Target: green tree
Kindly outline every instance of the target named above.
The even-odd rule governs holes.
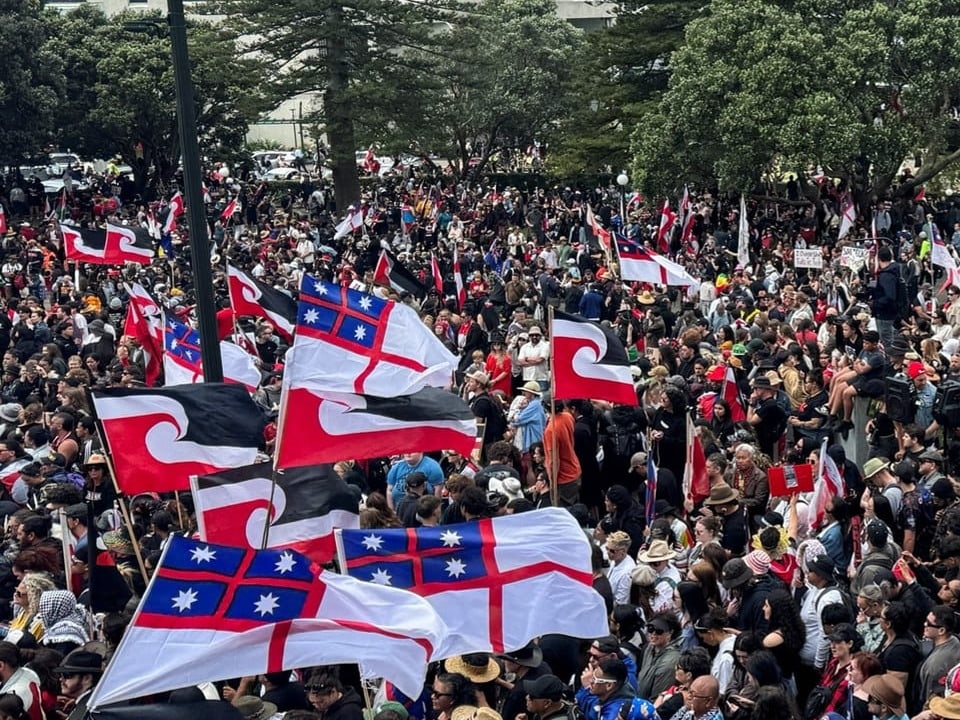
[[[419,53],[434,46],[435,24],[451,18],[458,0],[294,0],[278,3],[273,0],[218,0],[216,10],[227,15],[226,24],[251,55],[256,55],[268,67],[267,87],[275,104],[301,93],[317,94],[323,101],[315,119],[329,141],[328,161],[332,164],[337,206],[345,207],[359,198],[360,192],[355,156],[360,119],[369,124],[361,131],[369,138],[367,126],[381,126],[397,113],[405,111],[399,89],[417,86],[421,66],[413,60]]]
[[[3,119],[3,130],[0,134],[0,165],[15,166],[35,155],[50,141],[56,118],[58,103],[64,92],[65,81],[56,57],[43,48],[46,34],[41,18],[42,0],[0,0],[0,115]]]
[[[569,113],[573,99],[570,88],[575,57],[583,41],[581,32],[557,16],[554,0],[484,0],[476,5],[474,14],[452,26],[439,37],[443,52],[420,56],[419,60],[429,68],[430,79],[416,96],[419,113],[398,119],[397,132],[415,145],[426,146],[445,156],[458,174],[472,178],[480,177],[493,154],[502,151],[521,152],[536,139],[543,140],[556,133],[559,119]],[[471,155],[482,148],[477,162],[470,166]]]
[[[871,199],[891,191],[903,197],[960,159],[953,108],[960,100],[960,80],[954,70],[960,60],[960,4],[951,1],[909,0],[893,3],[876,0],[714,0],[708,15],[688,25],[685,44],[673,57],[671,82],[656,112],[643,119],[634,134],[634,175],[649,193],[671,191],[684,181],[713,183],[727,189],[750,189],[758,185],[762,174],[821,166],[829,176],[844,180],[864,212]],[[902,160],[917,154],[924,162],[914,179],[895,185]],[[806,182],[807,194],[814,195],[817,188]]]
[[[666,90],[670,72],[670,56],[682,45],[686,24],[702,12],[706,3],[702,0],[623,0],[617,5],[615,22],[607,28],[587,33],[585,42],[573,64],[575,71],[573,92],[577,99],[562,123],[559,141],[550,153],[550,169],[563,176],[572,176],[586,171],[597,172],[609,167],[614,173],[628,166],[630,159],[630,136],[643,115],[656,110],[659,99]]]
[[[46,17],[50,30],[49,50],[62,58],[70,89],[64,109],[68,121],[62,124],[62,139],[76,150],[96,156],[118,156],[132,166],[139,191],[170,180],[178,167],[180,152],[170,40],[162,34],[130,33],[123,24],[131,20],[155,20],[158,28],[166,27],[159,15],[123,14],[108,19],[99,11],[82,7],[64,16],[53,14]],[[187,27],[194,91],[194,102],[201,153],[215,159],[232,160],[243,148],[247,128],[267,106],[261,87],[263,80],[261,65],[252,58],[238,57],[236,45],[213,25],[196,22]]]

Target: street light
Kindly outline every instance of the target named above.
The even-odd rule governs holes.
[[[626,188],[629,183],[629,178],[625,170],[624,170],[617,176],[616,181],[620,189],[620,214],[622,226],[624,229],[626,227],[625,206],[625,196]]]
[[[179,135],[182,154],[185,198],[195,295],[205,382],[223,382],[223,373],[218,334],[210,257],[209,232],[204,212],[200,158],[194,106],[194,90],[190,70],[183,0],[167,0],[168,11],[167,20],[172,49],[172,62],[174,74]],[[160,23],[144,20],[125,23],[123,28],[135,32],[148,32],[160,38],[166,34]]]

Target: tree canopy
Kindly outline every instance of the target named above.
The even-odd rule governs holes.
[[[893,188],[901,164],[908,156],[919,155],[923,164],[914,178],[895,189],[904,195],[960,159],[953,108],[960,97],[960,80],[954,70],[960,57],[960,3],[931,0],[714,0],[708,14],[687,26],[685,45],[673,55],[671,82],[656,111],[642,120],[633,134],[634,176],[648,193],[672,191],[685,182],[716,183],[727,190],[756,188],[762,173],[792,169],[802,176],[808,168],[822,167],[827,175],[844,180],[861,205]]]

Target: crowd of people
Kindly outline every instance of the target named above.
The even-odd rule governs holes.
[[[726,197],[694,193],[688,235],[685,217],[661,240],[658,215],[609,188],[498,188],[402,171],[367,183],[362,229],[337,239],[331,188],[308,177],[294,190],[241,181],[213,166],[205,177],[222,335],[247,334],[265,377],[254,396],[268,417],[276,417],[286,343],[264,319],[232,318],[225,281],[225,261],[293,296],[306,271],[410,305],[460,361],[453,388],[469,404],[484,429],[477,454],[411,452],[396,458],[343,458],[334,469],[362,492],[361,527],[421,527],[531,511],[556,501],[577,517],[593,547],[594,585],[609,610],[610,635],[587,640],[548,635],[504,654],[475,653],[436,663],[420,698],[404,698],[386,684],[367,700],[353,668],[303,668],[175,692],[168,701],[223,698],[247,718],[374,720],[704,720],[960,718],[960,501],[960,409],[960,287],[945,287],[929,252],[934,230],[960,246],[960,206],[949,199],[877,204],[878,237],[863,224],[837,243],[839,192],[808,206],[761,201],[749,208],[749,263],[738,262],[738,210]],[[15,173],[5,178],[0,198],[8,225],[1,250],[5,312],[0,314],[0,508],[8,528],[0,568],[0,609],[8,623],[0,647],[0,718],[82,717],[87,699],[146,586],[133,545],[139,544],[149,574],[170,534],[197,530],[188,494],[127,497],[134,521],[125,527],[86,389],[145,384],[144,351],[122,330],[131,280],[143,284],[168,312],[188,321],[195,313],[187,234],[182,224],[153,264],[121,268],[65,263],[57,221],[91,226],[109,219],[146,226],[166,205],[141,203],[128,183],[106,174],[69,193],[54,219],[21,199],[29,183]],[[598,398],[551,399],[550,307],[581,315],[613,330],[630,359],[638,404],[619,406]],[[696,293],[622,280],[615,248],[603,248],[587,220],[587,206],[603,227],[668,253],[702,282]],[[117,607],[94,618],[85,594],[88,504],[120,579]],[[779,466],[821,466],[823,448],[838,469],[844,490],[819,507],[807,493],[776,494],[768,474]],[[378,286],[372,272],[384,247],[422,282],[423,292]],[[709,493],[695,498],[685,486],[689,417],[704,453]],[[822,268],[794,267],[796,249],[820,249]],[[460,269],[466,300],[460,303],[454,268]],[[236,197],[241,210],[232,217],[221,212]],[[60,536],[73,538],[66,558]],[[432,277],[434,255],[443,276]]]

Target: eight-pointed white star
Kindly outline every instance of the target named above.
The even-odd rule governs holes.
[[[368,296],[364,296],[359,300],[359,304],[361,308],[365,311],[369,310],[372,303],[372,299]]]
[[[459,546],[462,536],[454,530],[447,530],[441,533],[440,537],[445,547],[450,547]]]
[[[367,550],[376,551],[382,547],[383,541],[383,537],[371,534],[364,537],[361,543]]]
[[[255,611],[263,617],[268,614],[272,615],[274,611],[279,605],[278,600],[272,593],[269,593],[265,596],[261,594],[259,599],[255,604]]]
[[[191,588],[186,589],[188,590],[181,590],[176,597],[172,598],[174,608],[181,612],[191,609],[192,605],[197,599],[198,593]]]
[[[365,327],[359,325],[355,328],[354,335],[356,340],[364,340],[366,333]]]
[[[372,573],[370,582],[377,584],[386,585],[391,585],[392,577],[386,570],[381,568]]]
[[[176,350],[179,344],[177,340],[175,338],[171,340],[171,350]]]
[[[311,324],[315,323],[318,320],[319,314],[315,309],[312,308],[307,310],[304,314],[304,322]]]
[[[191,559],[199,564],[202,562],[210,562],[216,558],[216,551],[211,550],[209,547],[198,547],[191,550]]]
[[[316,281],[314,286],[314,290],[318,295],[322,296],[327,294],[327,288],[324,282],[320,281]]]
[[[281,575],[291,571],[295,567],[296,561],[293,556],[289,551],[284,551],[276,563],[275,568]]]
[[[458,578],[461,575],[465,574],[466,570],[466,565],[461,560],[454,558],[446,562],[446,572],[452,577]]]

